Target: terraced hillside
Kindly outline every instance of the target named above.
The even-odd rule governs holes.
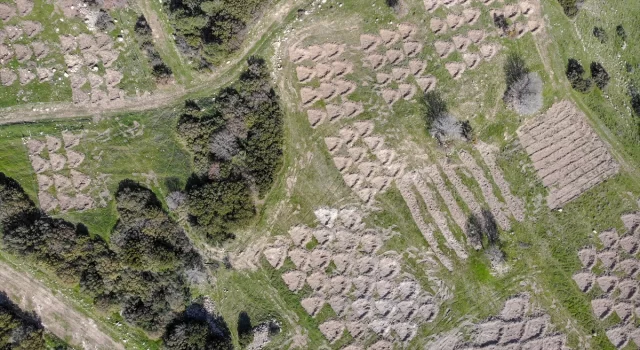
[[[77,347],[141,349],[619,349],[640,349],[638,289],[640,179],[638,175],[638,25],[640,5],[587,0],[577,7],[559,0],[297,0],[193,3],[34,1],[1,2],[0,85],[0,175],[1,239],[0,288],[24,310],[35,310],[47,331]]]

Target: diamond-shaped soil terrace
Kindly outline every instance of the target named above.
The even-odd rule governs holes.
[[[321,208],[315,211],[319,224],[315,229],[300,225],[289,229],[289,237],[280,237],[262,252],[266,259],[274,268],[281,268],[286,258],[290,259],[296,269],[282,272],[282,280],[291,291],[298,292],[307,284],[312,291],[309,295],[301,296],[300,302],[303,309],[313,318],[326,304],[336,313],[335,317],[320,324],[318,328],[331,344],[340,339],[345,331],[356,340],[351,346],[359,346],[373,333],[392,343],[409,342],[415,335],[419,325],[433,320],[438,312],[437,301],[430,293],[424,290],[412,276],[402,271],[399,255],[394,252],[376,253],[390,234],[379,230],[367,229],[362,222],[362,214],[358,210],[349,208],[341,209]],[[306,248],[306,243],[311,241],[313,236],[319,244],[310,250]]]
[[[619,349],[626,348],[632,341],[636,348],[640,345],[640,329],[637,325],[635,320],[640,317],[640,308],[638,272],[640,271],[640,261],[638,257],[638,248],[640,244],[640,213],[623,214],[622,219],[626,231],[622,236],[614,229],[604,231],[599,234],[597,247],[586,247],[579,251],[578,257],[583,267],[581,271],[576,273],[573,278],[578,288],[585,293],[597,294],[591,301],[592,312],[596,318],[611,324],[614,319],[618,321],[606,331],[607,337],[614,346]]]
[[[41,208],[47,212],[58,210],[64,211],[92,209],[95,205],[94,200],[88,193],[92,182],[92,178],[76,169],[84,162],[85,158],[84,154],[75,149],[81,143],[82,135],[69,132],[62,132],[62,138],[46,135],[44,139],[32,137],[24,141],[28,152],[32,167],[36,175],[39,190],[38,197]]]

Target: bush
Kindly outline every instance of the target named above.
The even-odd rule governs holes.
[[[622,25],[618,25],[616,28],[616,33],[618,37],[624,41],[628,40],[627,39],[627,35],[625,30],[623,26]]]
[[[563,8],[565,14],[569,17],[573,17],[577,15],[579,8],[577,7],[581,4],[581,0],[558,0],[560,4]]]
[[[590,66],[591,76],[596,85],[602,90],[607,86],[610,79],[609,75],[601,64],[596,62],[592,62]]]
[[[604,28],[595,26],[593,29],[593,34],[601,43],[605,43],[608,39],[608,37]]]
[[[571,84],[574,89],[583,93],[588,92],[591,88],[592,84],[592,80],[587,78],[586,80],[583,76],[585,71],[581,64],[577,60],[570,58],[567,66],[566,75]]]
[[[448,141],[461,140],[470,140],[472,136],[472,129],[469,121],[460,122],[448,112],[446,103],[438,92],[434,91],[429,91],[423,97],[422,102],[425,108],[425,121],[430,134],[433,137],[441,144],[443,144]]]

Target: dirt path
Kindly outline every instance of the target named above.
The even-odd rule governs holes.
[[[241,51],[237,53],[235,57],[219,67],[216,71],[206,76],[190,88],[176,87],[148,96],[126,98],[123,102],[113,105],[100,107],[90,106],[79,106],[69,102],[37,103],[11,107],[0,109],[0,125],[56,119],[69,119],[86,116],[101,115],[105,116],[120,112],[149,110],[176,104],[192,96],[198,96],[213,92],[233,81],[239,73],[247,56],[256,51],[265,37],[276,31],[281,25],[290,12],[299,7],[303,7],[311,0],[283,0],[274,8],[266,11],[264,15],[256,24],[249,35]],[[156,16],[157,23],[153,24],[162,28],[161,24]],[[139,0],[144,2],[149,0]]]
[[[19,304],[26,311],[35,311],[41,319],[42,323],[46,329],[62,339],[70,339],[74,345],[82,345],[84,349],[124,349],[123,344],[117,343],[99,329],[93,320],[76,311],[59,296],[55,295],[40,282],[25,274],[19,273],[5,263],[0,262],[0,289],[8,294],[13,301]]]

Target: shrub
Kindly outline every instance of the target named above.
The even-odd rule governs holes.
[[[591,76],[596,85],[602,90],[607,86],[610,79],[609,75],[601,64],[596,62],[592,62],[590,66]]]
[[[604,28],[595,26],[593,29],[593,34],[601,43],[605,43],[608,39],[606,32]]]
[[[626,41],[627,37],[626,31],[622,25],[618,25],[616,28],[616,33],[618,37],[624,41]]]
[[[581,2],[582,1],[576,0],[558,0],[564,11],[565,15],[569,17],[573,17],[577,15],[579,9],[578,7]]]

